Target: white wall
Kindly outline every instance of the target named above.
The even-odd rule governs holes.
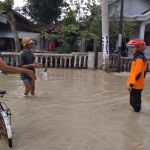
[[[139,35],[140,25],[137,25],[135,28],[133,35],[133,36],[130,37],[130,41],[132,39],[139,38]],[[145,56],[150,57],[150,46],[147,46],[145,52],[144,50]],[[150,31],[150,25],[149,23],[146,27],[146,31]],[[132,57],[133,56],[130,48],[129,49],[128,54],[129,52],[129,57]]]
[[[132,36],[131,35],[130,40],[135,38],[139,38],[140,34],[139,30],[140,32],[140,25],[136,25],[134,28],[134,30]]]

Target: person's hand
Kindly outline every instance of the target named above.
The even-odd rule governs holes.
[[[31,67],[36,68],[37,64],[33,63],[34,64],[30,64]]]
[[[43,64],[42,63],[38,63],[38,67],[43,67]]]
[[[132,87],[128,86],[128,91],[131,92],[132,91]]]
[[[43,64],[41,63],[35,62],[34,64],[36,65],[34,66],[38,68],[43,67]]]
[[[25,74],[29,76],[34,80],[36,80],[36,76],[34,72],[32,70],[26,69],[26,70]]]

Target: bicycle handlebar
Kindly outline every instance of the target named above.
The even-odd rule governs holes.
[[[4,98],[3,97],[5,93],[6,95],[6,91],[0,91],[0,97]]]

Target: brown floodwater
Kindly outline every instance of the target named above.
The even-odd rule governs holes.
[[[129,104],[129,94],[125,85],[128,73],[111,73],[109,74],[100,70],[84,70],[62,69],[48,69],[48,80],[43,80],[39,78],[39,72],[45,69],[37,69],[36,71],[38,78],[36,82],[36,96],[23,97],[24,87],[20,79],[19,75],[7,75],[0,74],[0,89],[8,91],[4,98],[0,100],[6,103],[10,108],[12,112],[13,148],[13,150],[138,150],[136,149],[145,150],[149,150],[150,148],[150,92],[150,74],[148,73],[146,80],[146,85],[144,90],[142,93],[142,108],[141,113],[135,113]],[[0,139],[0,150],[9,150],[7,144],[4,140]]]

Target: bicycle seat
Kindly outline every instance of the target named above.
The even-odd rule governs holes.
[[[0,94],[6,94],[6,91],[0,91]]]

